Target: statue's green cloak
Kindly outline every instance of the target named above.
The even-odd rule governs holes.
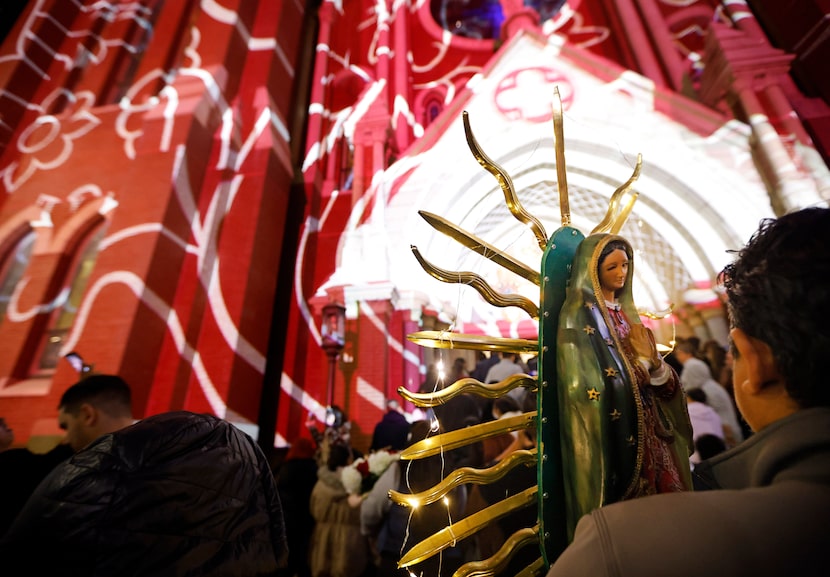
[[[634,255],[629,243],[619,236],[604,234],[588,236],[579,246],[573,261],[565,301],[560,313],[557,340],[557,371],[567,532],[570,542],[578,519],[594,508],[640,495],[640,471],[643,460],[643,405],[629,359],[616,351],[623,351],[616,332],[611,327],[597,272],[598,259],[604,246],[612,240],[620,240],[626,245],[629,259]],[[682,390],[680,386],[671,399],[656,399],[655,407],[664,426],[675,434],[671,449],[685,487],[692,489],[688,458],[691,444],[691,428]],[[635,264],[631,260],[625,285],[617,295],[623,311],[631,324],[641,322],[632,297],[631,281]]]

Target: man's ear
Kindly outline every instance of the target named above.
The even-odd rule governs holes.
[[[79,419],[85,426],[94,426],[97,424],[99,417],[97,409],[92,405],[88,403],[81,403],[79,410]]]
[[[780,380],[780,376],[774,356],[770,347],[764,342],[748,335],[741,329],[735,328],[730,331],[730,335],[739,355],[745,364],[748,384],[750,392],[757,393],[771,382]]]

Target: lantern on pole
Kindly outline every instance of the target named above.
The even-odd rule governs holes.
[[[322,307],[322,347],[329,359],[329,367],[327,385],[327,405],[331,406],[333,402],[335,379],[336,362],[345,345],[345,306],[335,302],[331,302]]]

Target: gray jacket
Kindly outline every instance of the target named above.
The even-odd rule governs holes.
[[[577,527],[574,541],[551,567],[547,577],[645,577],[726,576],[730,577],[815,576],[830,576],[830,524],[830,408],[813,408],[800,411],[767,427],[740,445],[701,464],[695,469],[699,484],[714,490],[659,495],[606,506],[583,517]]]

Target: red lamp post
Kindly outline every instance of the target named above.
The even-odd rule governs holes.
[[[334,394],[336,364],[339,356],[345,345],[345,306],[335,302],[331,302],[322,307],[322,347],[328,356],[329,364],[327,387],[327,405],[332,407]]]

